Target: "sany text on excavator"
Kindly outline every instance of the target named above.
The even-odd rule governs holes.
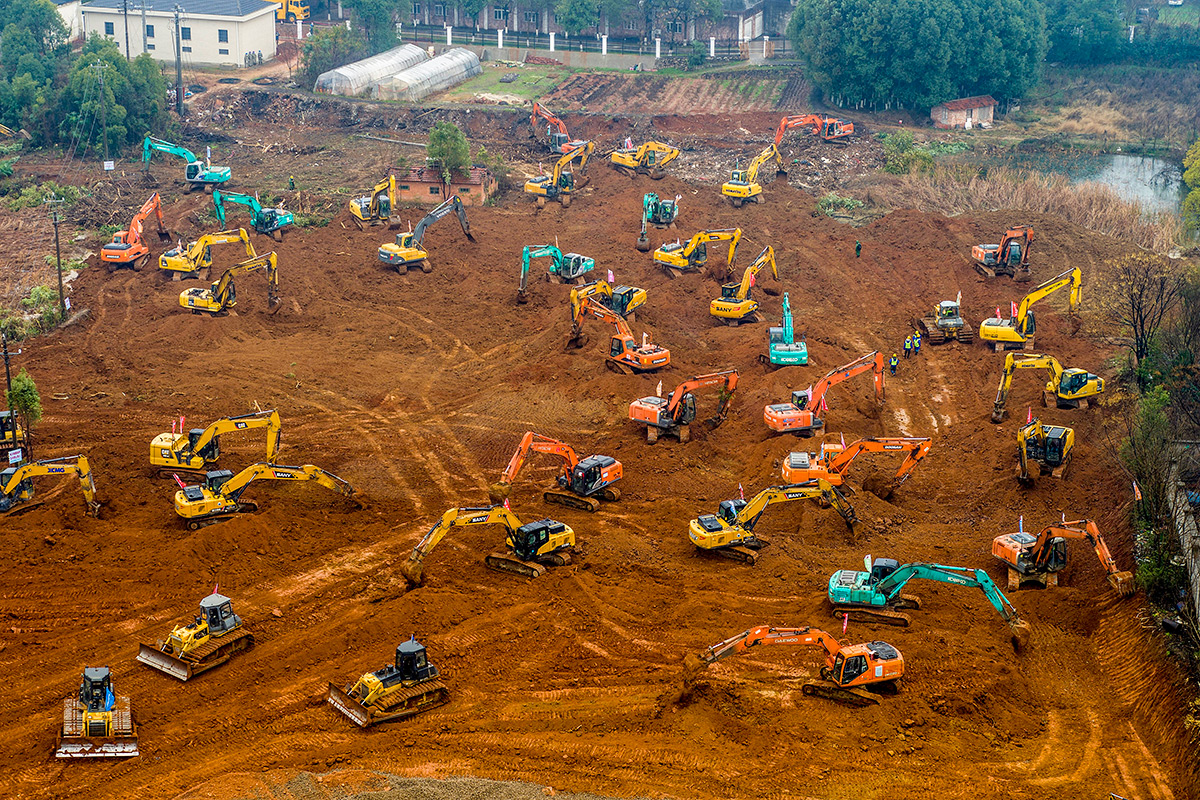
[[[379,722],[407,718],[450,702],[448,689],[439,678],[439,669],[427,659],[426,648],[414,638],[400,644],[396,649],[394,664],[387,664],[381,669],[363,674],[355,683],[341,688],[330,682],[327,701],[336,709],[360,727],[364,728]]]
[[[1048,473],[1055,478],[1065,479],[1073,456],[1074,438],[1074,430],[1068,427],[1042,424],[1039,418],[1035,418],[1017,430],[1018,459],[1017,476],[1020,482],[1027,485],[1033,483],[1036,474],[1029,469],[1029,463],[1034,462],[1039,468],[1037,472],[1043,475]]]
[[[674,228],[679,210],[680,195],[676,195],[674,200],[660,199],[656,193],[644,193],[639,237],[636,241],[636,249],[641,252],[647,252],[651,249],[647,225],[653,225],[659,228]]]
[[[574,192],[587,185],[586,168],[587,162],[595,148],[595,143],[589,141],[570,150],[557,161],[549,175],[537,175],[525,182],[523,191],[535,196],[539,208],[544,208],[548,200],[557,200],[565,209],[570,206]],[[578,161],[578,176],[568,169],[574,161]]]
[[[1024,583],[1031,582],[1046,587],[1058,586],[1057,574],[1067,566],[1067,540],[1086,539],[1092,546],[1107,574],[1107,581],[1120,596],[1130,596],[1137,590],[1132,572],[1119,570],[1095,523],[1087,518],[1048,526],[1036,536],[1026,533],[1022,529],[1017,532],[998,536],[993,540],[992,555],[1007,567],[1009,592],[1019,590]]]
[[[155,191],[133,217],[128,229],[115,234],[110,242],[102,246],[100,256],[108,271],[123,268],[138,270],[150,259],[150,252],[143,239],[143,235],[146,221],[152,214],[156,218],[158,235],[161,241],[169,239],[170,235],[163,221],[160,196]]]
[[[428,227],[451,213],[456,214],[461,227],[468,240],[474,242],[464,205],[458,196],[454,196],[435,207],[432,211],[419,221],[415,229],[408,232],[398,234],[394,243],[386,243],[380,246],[378,253],[380,261],[395,267],[399,273],[404,274],[413,266],[419,266],[422,272],[428,274],[432,271],[427,252],[423,246],[423,237]]]
[[[490,497],[494,503],[501,503],[508,497],[511,486],[531,453],[541,453],[558,456],[562,463],[562,470],[556,479],[559,488],[546,490],[543,495],[545,501],[591,512],[598,511],[602,501],[617,501],[620,497],[620,491],[612,486],[623,477],[623,465],[611,456],[593,455],[581,459],[569,444],[528,430],[524,435],[498,483],[490,488]]]
[[[236,474],[229,470],[208,471],[203,484],[186,486],[176,493],[174,499],[176,511],[190,530],[225,521],[240,513],[253,513],[259,511],[256,503],[239,499],[252,482],[259,480],[298,481],[311,481],[354,500],[354,489],[348,482],[314,465],[290,466],[261,462],[249,466]]]
[[[647,426],[647,442],[654,445],[662,435],[673,435],[682,443],[690,441],[690,424],[696,419],[696,398],[692,392],[700,388],[719,386],[720,396],[716,414],[706,422],[710,428],[717,428],[728,415],[729,407],[737,387],[738,371],[731,369],[705,375],[692,377],[682,382],[664,398],[657,396],[644,397],[631,402],[629,409],[630,420]]]
[[[41,501],[31,502],[34,496],[33,479],[46,476],[73,475],[77,477],[81,486],[87,513],[95,518],[99,516],[100,504],[95,500],[96,490],[88,459],[82,455],[76,455],[11,466],[0,471],[0,517],[18,515],[41,505]]]
[[[790,116],[782,118],[776,130],[774,142],[777,147],[782,143],[784,136],[788,130],[798,127],[808,127],[811,135],[818,136],[826,142],[836,142],[845,143],[854,133],[854,123],[814,114]]]
[[[1009,353],[1006,358],[991,417],[992,423],[999,423],[1003,420],[1014,371],[1018,369],[1046,369],[1050,377],[1043,390],[1042,401],[1046,405],[1046,394],[1055,396],[1057,408],[1077,409],[1081,402],[1090,407],[1092,398],[1102,394],[1105,388],[1104,379],[1079,368],[1069,368],[1065,370],[1053,356],[1038,354],[1023,354],[1014,358],[1014,353]]]
[[[279,449],[281,437],[281,422],[278,414],[274,409],[219,419],[204,429],[196,428],[181,433],[167,432],[161,433],[152,440],[150,447],[150,462],[158,477],[171,477],[176,475],[203,480],[208,469],[214,466],[220,458],[220,441],[222,436],[229,433],[261,428],[267,428],[266,460],[269,464],[274,462]]]
[[[1012,630],[1014,648],[1019,650],[1028,640],[1029,627],[1017,614],[1015,609],[984,570],[925,563],[900,564],[894,559],[883,558],[873,560],[868,555],[864,560],[865,571],[839,570],[831,575],[828,586],[828,599],[837,615],[907,627],[911,619],[898,609],[920,609],[920,600],[916,596],[902,594],[904,586],[914,578],[927,579],[980,590],[1000,616],[1009,624]]]
[[[784,174],[782,167],[782,159],[776,145],[772,143],[756,156],[745,170],[735,168],[732,172],[730,180],[723,184],[721,193],[728,198],[732,206],[739,209],[745,202],[765,203],[762,187],[758,180],[759,172],[764,165],[773,160],[776,165],[776,174]]]
[[[972,259],[975,269],[984,277],[995,277],[999,275],[1011,276],[1017,282],[1029,281],[1031,277],[1029,262],[1029,252],[1034,236],[1033,227],[1020,225],[1007,230],[1000,245],[982,244],[972,247]]]
[[[399,219],[391,216],[397,204],[397,183],[394,175],[390,174],[372,188],[371,194],[351,199],[349,205],[352,217],[361,231],[366,225],[375,225],[386,224],[394,226],[399,224]]]
[[[670,365],[670,351],[663,347],[650,343],[644,339],[640,344],[635,340],[628,324],[622,316],[604,305],[594,296],[589,296],[577,301],[572,293],[573,323],[567,346],[571,348],[581,348],[587,344],[589,338],[582,329],[584,319],[590,315],[615,326],[615,330],[605,357],[606,366],[612,371],[623,374],[652,372]]]
[[[261,270],[266,270],[268,290],[268,308],[277,311],[279,307],[277,261],[275,251],[262,255],[256,256],[233,266],[224,271],[219,279],[208,288],[195,287],[184,290],[179,296],[179,305],[195,314],[206,313],[216,316],[223,316],[237,305],[234,277]]]
[[[521,270],[517,300],[518,304],[527,302],[528,277],[531,261],[538,258],[547,257],[551,260],[545,280],[574,284],[594,269],[595,263],[593,258],[575,253],[563,253],[557,245],[545,245],[525,246],[522,251]]]
[[[724,500],[720,503],[717,515],[707,514],[691,520],[688,529],[689,537],[699,550],[712,552],[748,564],[756,563],[758,550],[767,545],[767,541],[756,535],[755,528],[760,518],[767,508],[775,504],[801,500],[821,500],[833,506],[846,522],[847,527],[852,528],[857,522],[855,511],[845,496],[835,487],[822,478],[799,483],[769,487],[761,491],[748,501],[741,499]]]
[[[880,699],[868,691],[896,692],[896,682],[904,675],[904,661],[900,652],[888,643],[880,641],[843,646],[829,633],[806,626],[799,628],[777,628],[764,625],[753,628],[710,647],[697,656],[689,656],[685,661],[685,685],[694,682],[701,670],[732,655],[740,655],[759,645],[817,645],[825,651],[826,660],[820,671],[821,681],[811,680],[803,684],[802,693],[808,696],[816,696],[857,707],[877,705]]]
[[[212,166],[207,160],[202,162],[187,148],[147,135],[143,142],[142,167],[148,174],[153,152],[164,152],[182,158],[186,163],[184,179],[188,191],[197,188],[202,188],[207,192],[211,192],[213,188],[229,181],[231,177],[230,167]]]
[[[876,351],[863,356],[848,364],[830,371],[808,390],[793,391],[790,402],[769,405],[764,408],[764,420],[771,431],[794,434],[808,437],[824,426],[824,420],[816,416],[821,410],[826,393],[831,387],[860,374],[873,371],[876,403],[882,403],[885,395],[884,378],[884,357],[881,352]]]
[[[468,526],[499,524],[506,529],[506,552],[495,552],[485,557],[485,563],[489,568],[530,578],[540,577],[548,566],[562,566],[571,562],[571,554],[576,544],[574,531],[564,523],[551,519],[543,519],[523,525],[506,504],[488,507],[448,509],[418,543],[403,566],[402,571],[409,584],[416,587],[423,583],[423,562],[452,528]]]
[[[223,228],[226,224],[225,203],[241,205],[247,207],[251,214],[251,226],[257,233],[270,236],[276,241],[282,241],[282,229],[294,223],[294,215],[281,207],[264,209],[256,196],[242,193],[232,193],[213,190],[214,209],[219,223]]]
[[[1072,315],[1077,312],[1081,297],[1081,270],[1077,267],[1066,271],[1038,286],[1023,298],[1014,317],[1010,319],[995,317],[984,320],[981,324],[979,334],[982,341],[990,343],[995,351],[1018,349],[1033,349],[1035,327],[1035,318],[1031,308],[1034,303],[1063,288],[1070,286],[1070,300],[1069,311]]]
[[[861,439],[847,446],[843,443],[823,443],[819,453],[791,452],[785,460],[782,469],[782,477],[791,484],[821,478],[834,486],[843,486],[845,473],[856,457],[863,453],[904,453],[905,457],[892,480],[892,490],[907,479],[918,464],[925,458],[931,447],[931,439],[919,437],[882,437]]]
[[[653,256],[654,263],[660,266],[669,277],[674,278],[682,274],[698,272],[706,265],[708,259],[707,242],[729,241],[727,273],[733,271],[736,249],[742,235],[741,228],[727,229],[699,231],[685,245],[679,242],[667,243],[655,250]]]
[[[542,120],[546,123],[544,141],[550,151],[559,154],[567,153],[589,143],[583,140],[574,140],[570,137],[565,123],[543,106],[535,101],[532,108],[531,125],[535,133],[539,130],[538,120]]]
[[[199,277],[199,270],[212,267],[211,246],[219,244],[230,244],[241,242],[245,247],[247,259],[256,258],[256,252],[245,229],[235,229],[209,234],[204,234],[184,248],[181,244],[160,256],[159,267],[171,275],[173,280]]]
[[[199,613],[191,624],[173,627],[167,638],[152,645],[144,643],[140,645],[137,661],[161,672],[184,681],[226,662],[238,653],[251,648],[255,638],[246,628],[239,616],[234,613],[231,599],[215,590],[200,601]]]
[[[632,179],[639,174],[645,174],[655,181],[665,177],[664,167],[680,155],[680,151],[673,146],[655,141],[648,141],[634,149],[618,149],[611,153],[611,165]]]
[[[137,730],[133,720],[129,698],[115,695],[112,688],[111,675],[108,667],[84,668],[80,687],[76,695],[64,700],[62,724],[56,743],[55,756],[59,758],[134,757],[139,755]]]
[[[751,290],[762,267],[769,266],[772,276],[778,281],[778,274],[773,247],[768,244],[744,272],[740,283],[724,283],[721,288],[721,297],[710,301],[710,314],[727,325],[735,327],[744,322],[754,322],[759,320],[756,313],[759,303],[751,298]]]
[[[759,354],[758,359],[760,363],[770,366],[808,365],[808,352],[804,336],[802,334],[799,342],[795,341],[792,311],[790,305],[789,295],[785,291],[782,303],[782,327],[768,327],[768,354]]]

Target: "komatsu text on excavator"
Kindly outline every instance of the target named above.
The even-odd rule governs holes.
[[[1078,368],[1063,369],[1061,365],[1053,356],[1038,354],[1017,354],[1009,353],[1006,357],[990,420],[997,424],[1003,421],[1014,372],[1019,369],[1047,369],[1049,378],[1042,391],[1042,403],[1046,404],[1046,395],[1055,396],[1057,408],[1076,409],[1082,403],[1090,407],[1092,399],[1105,391],[1105,379]]]
[[[702,388],[715,386],[720,387],[717,413],[706,421],[710,428],[717,428],[728,415],[729,407],[737,387],[738,370],[726,370],[718,372],[690,378],[682,382],[664,398],[660,396],[648,396],[633,401],[629,408],[629,418],[636,423],[645,425],[647,429],[647,442],[654,445],[662,435],[675,436],[681,444],[690,440],[690,425],[696,418],[696,399],[692,391]]]
[[[541,453],[560,457],[562,469],[556,479],[557,488],[546,490],[543,495],[545,501],[591,512],[598,511],[602,501],[612,502],[620,499],[620,491],[612,486],[623,477],[623,465],[612,456],[594,455],[580,458],[571,446],[563,442],[528,430],[524,435],[498,483],[491,487],[490,496],[493,502],[500,503],[507,499],[513,482],[523,467],[530,453]]]

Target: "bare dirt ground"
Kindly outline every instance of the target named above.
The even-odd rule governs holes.
[[[39,484],[46,505],[0,525],[0,666],[9,684],[0,711],[8,742],[0,763],[0,794],[12,797],[375,797],[393,777],[470,776],[614,796],[1060,798],[1067,792],[1155,800],[1196,796],[1195,761],[1177,727],[1185,679],[1140,621],[1141,599],[1115,600],[1092,554],[1077,548],[1059,589],[1013,593],[1013,603],[1034,628],[1030,649],[1014,655],[1004,625],[979,593],[933,583],[914,587],[925,601],[908,630],[851,623],[844,641],[887,640],[903,651],[908,668],[899,693],[858,711],[803,696],[799,687],[822,663],[816,652],[778,649],[717,665],[685,703],[673,704],[683,657],[754,624],[838,626],[823,597],[830,572],[860,564],[865,554],[989,568],[992,537],[1077,516],[1099,519],[1121,564],[1131,563],[1127,481],[1115,467],[1103,438],[1105,410],[1042,410],[1037,379],[1018,375],[1003,425],[988,422],[1001,359],[981,346],[929,348],[888,381],[886,403],[876,408],[861,378],[830,392],[828,436],[933,435],[933,452],[889,502],[861,490],[852,497],[862,524],[850,535],[835,513],[808,503],[769,509],[758,529],[771,543],[754,568],[699,554],[686,537],[687,520],[729,498],[776,483],[787,452],[820,443],[768,435],[761,408],[871,349],[897,350],[913,315],[960,291],[971,324],[1026,291],[1004,280],[984,283],[967,264],[968,249],[1015,222],[1002,212],[952,219],[901,210],[856,230],[812,214],[815,197],[781,180],[767,186],[766,204],[732,210],[707,183],[631,181],[595,161],[590,185],[569,208],[538,208],[519,192],[470,213],[474,244],[450,224],[428,232],[434,273],[399,276],[382,268],[374,251],[391,233],[353,227],[344,200],[369,186],[395,158],[397,146],[345,136],[346,132],[400,130],[351,104],[300,109],[280,128],[230,96],[204,123],[243,188],[277,186],[290,175],[337,211],[331,223],[255,243],[278,251],[283,309],[271,317],[257,275],[240,281],[236,316],[202,319],[177,307],[180,286],[153,274],[85,269],[74,289],[75,306],[91,310],[90,321],[28,342],[18,364],[31,370],[45,402],[38,457],[87,452],[105,509],[100,520],[86,517],[72,485]],[[524,430],[534,430],[624,462],[623,499],[593,515],[543,503],[553,466],[537,458],[516,484],[511,503],[523,520],[551,516],[571,524],[581,542],[576,562],[530,583],[486,570],[481,558],[501,544],[500,530],[470,528],[452,533],[426,563],[426,586],[408,591],[398,569],[418,539],[447,507],[481,505]],[[256,407],[278,409],[285,420],[283,463],[315,463],[349,480],[365,495],[362,509],[314,486],[253,485],[260,513],[188,533],[172,510],[173,482],[149,478],[147,442],[183,414],[191,426]],[[738,225],[747,232],[737,263],[773,244],[784,289],[810,346],[811,365],[769,372],[756,362],[782,297],[760,291],[764,324],[717,328],[706,310],[723,274],[668,280],[633,246],[643,191],[683,196],[679,233]],[[514,306],[520,246],[554,240],[650,293],[633,327],[672,349],[673,368],[662,376],[614,376],[601,365],[607,331],[597,325],[585,350],[567,352],[567,287],[535,282],[528,306]],[[323,703],[327,681],[345,683],[391,659],[396,643],[416,633],[451,686],[452,703],[411,720],[360,732]],[[62,698],[74,691],[84,665],[110,665],[118,693],[132,697],[143,755],[131,763],[58,763],[50,757]],[[217,583],[258,639],[251,652],[184,685],[135,663],[136,649],[185,619]],[[684,446],[668,440],[651,447],[627,417],[628,402],[694,374],[734,366],[743,378],[729,421]],[[1027,409],[1077,430],[1071,479],[1021,490],[1012,475],[1015,430]],[[1079,264],[1089,282],[1105,280],[1104,260],[1123,246],[1037,214],[1036,279]],[[1038,346],[1067,363],[1102,372],[1112,352],[1095,308],[1077,333],[1056,298],[1039,307]],[[183,194],[158,167],[172,232],[201,229],[207,197]],[[511,138],[506,118],[454,111],[475,142],[502,148]],[[225,438],[223,466],[237,469],[260,458],[258,439]],[[434,115],[408,121],[399,138],[418,138]],[[858,462],[851,483],[894,465]],[[698,138],[701,121],[672,120]],[[594,117],[571,118],[590,136]],[[537,160],[523,143],[508,150]],[[728,129],[709,133],[718,148]]]

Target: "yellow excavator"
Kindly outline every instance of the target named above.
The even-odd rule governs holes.
[[[111,674],[108,667],[87,667],[83,671],[80,687],[76,694],[64,700],[62,724],[56,743],[55,756],[59,758],[135,757],[139,755],[137,727],[133,720],[129,697],[115,695],[112,687]]]
[[[573,194],[577,190],[587,185],[586,165],[595,148],[595,142],[588,141],[582,145],[566,153],[557,161],[549,175],[539,175],[528,180],[524,185],[524,192],[535,196],[539,208],[544,208],[548,200],[557,200],[565,209],[570,206]],[[568,168],[577,160],[579,177]]]
[[[228,230],[210,234],[204,234],[185,248],[181,244],[160,256],[159,267],[171,276],[172,281],[186,278],[197,278],[201,269],[206,269],[212,267],[211,250],[212,245],[242,242],[245,246],[247,258],[251,259],[256,256],[256,252],[245,229]]]
[[[404,274],[413,266],[417,266],[426,274],[433,272],[428,257],[428,253],[423,246],[424,233],[428,227],[451,213],[455,213],[463,231],[469,241],[474,242],[464,205],[457,195],[440,204],[419,221],[415,229],[397,235],[394,243],[385,243],[378,248],[379,261],[396,267],[399,273]]]
[[[184,681],[226,662],[238,653],[250,649],[254,643],[254,637],[246,628],[241,619],[232,609],[232,599],[218,593],[215,589],[212,593],[200,601],[199,613],[191,624],[174,627],[165,641],[160,640],[154,645],[141,643],[137,661],[178,679]]]
[[[402,571],[410,586],[420,586],[424,580],[423,565],[425,560],[450,530],[457,527],[499,524],[506,530],[506,551],[489,554],[484,563],[490,568],[531,578],[541,577],[547,566],[562,566],[569,563],[576,542],[573,530],[565,524],[551,519],[543,519],[524,525],[505,504],[486,507],[452,508],[445,512],[418,543],[402,567]]]
[[[729,241],[727,274],[733,270],[737,246],[742,236],[742,231],[739,227],[733,229],[707,230],[698,232],[685,245],[678,241],[664,244],[653,252],[653,261],[672,279],[682,274],[699,272],[706,264],[708,259],[707,242]]]
[[[620,285],[614,286],[602,279],[571,288],[570,299],[573,317],[577,315],[579,305],[589,298],[630,322],[635,321],[635,310],[645,304],[648,296],[646,290],[639,287]]]
[[[754,533],[756,525],[767,508],[776,504],[800,500],[819,500],[833,506],[851,529],[857,521],[855,511],[841,491],[823,478],[796,484],[768,487],[748,501],[741,499],[724,500],[719,505],[717,514],[707,514],[691,520],[688,527],[689,537],[699,550],[712,552],[748,564],[756,563],[758,550],[768,543]]]
[[[722,185],[721,194],[728,198],[732,206],[739,209],[745,202],[765,203],[762,187],[758,181],[759,172],[764,165],[773,160],[776,165],[776,174],[784,174],[782,167],[782,159],[776,144],[772,143],[760,152],[750,163],[747,169],[743,170],[735,168],[732,172],[730,180]]]
[[[611,165],[632,179],[638,174],[645,174],[658,181],[667,174],[661,169],[681,155],[679,149],[667,144],[655,141],[647,141],[635,149],[619,149],[611,153]]]
[[[277,262],[275,251],[239,263],[225,270],[221,277],[207,289],[196,287],[187,289],[180,293],[179,300],[180,307],[191,310],[194,314],[206,313],[215,316],[225,316],[237,303],[234,277],[265,269],[268,285],[268,307],[273,312],[279,309]]]
[[[164,478],[179,475],[190,478],[203,479],[207,470],[215,465],[220,457],[220,441],[223,434],[262,428],[267,428],[266,460],[269,464],[274,462],[279,449],[281,437],[281,420],[275,409],[219,419],[205,428],[195,428],[183,433],[165,432],[158,435],[152,440],[150,447],[150,463],[156,470],[157,477]]]
[[[362,230],[366,225],[398,224],[398,219],[393,219],[392,212],[397,204],[397,183],[394,175],[390,175],[374,186],[370,195],[350,199],[349,208],[356,225]]]
[[[1070,287],[1070,313],[1076,313],[1081,299],[1081,270],[1076,266],[1041,284],[1023,298],[1014,317],[1010,319],[995,317],[984,320],[981,324],[979,334],[982,340],[991,344],[995,351],[1019,349],[1029,350],[1033,348],[1035,328],[1035,318],[1030,306],[1038,301],[1063,288]]]
[[[992,423],[999,423],[1003,420],[1014,371],[1018,369],[1047,369],[1050,378],[1043,389],[1042,404],[1047,404],[1046,394],[1054,395],[1057,407],[1075,409],[1082,403],[1091,406],[1091,398],[1103,394],[1105,387],[1104,379],[1079,368],[1063,369],[1058,361],[1053,356],[1038,354],[1017,354],[1009,353],[1006,358],[991,417]]]
[[[1039,418],[1035,418],[1017,430],[1018,459],[1017,476],[1019,481],[1024,484],[1032,484],[1037,473],[1064,480],[1073,456],[1074,438],[1074,430],[1068,427],[1042,424]],[[1036,463],[1039,468],[1038,473],[1030,472],[1030,462]]]
[[[727,325],[735,327],[744,322],[758,322],[757,310],[760,304],[751,298],[751,292],[759,272],[768,265],[772,276],[779,281],[773,247],[768,245],[745,270],[740,283],[724,283],[721,288],[721,297],[710,301],[710,314]]]
[[[12,516],[26,512],[41,505],[41,501],[32,502],[34,495],[33,479],[46,476],[75,475],[80,482],[88,515],[99,517],[100,504],[95,500],[96,491],[88,459],[82,455],[76,455],[11,466],[0,471],[0,517]]]
[[[353,684],[341,688],[330,682],[327,702],[361,728],[365,728],[376,723],[410,717],[449,702],[449,690],[439,679],[439,669],[428,660],[425,647],[413,637],[409,641],[401,643],[396,650],[394,664],[389,664],[376,671],[365,673]]]
[[[188,530],[196,530],[205,526],[225,521],[240,513],[254,513],[258,511],[257,503],[240,500],[241,495],[250,484],[256,480],[311,481],[354,500],[354,489],[348,482],[314,465],[290,466],[261,462],[249,466],[236,474],[229,470],[208,471],[203,484],[186,486],[174,494],[175,511],[184,521]]]

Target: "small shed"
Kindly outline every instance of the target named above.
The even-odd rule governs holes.
[[[931,117],[935,127],[940,129],[963,128],[968,129],[982,125],[986,127],[993,123],[993,114],[997,101],[989,95],[984,95],[953,100],[934,106],[931,110]]]
[[[361,96],[374,95],[380,80],[428,60],[426,51],[412,44],[403,44],[397,47],[371,57],[336,68],[319,75],[314,86],[314,92],[351,96]]]
[[[412,202],[426,204],[438,204],[456,194],[466,206],[481,205],[496,192],[497,184],[494,176],[485,166],[473,165],[466,174],[455,173],[448,187],[443,181],[440,168],[432,166],[413,167],[405,174],[396,173],[398,201],[403,202]]]

